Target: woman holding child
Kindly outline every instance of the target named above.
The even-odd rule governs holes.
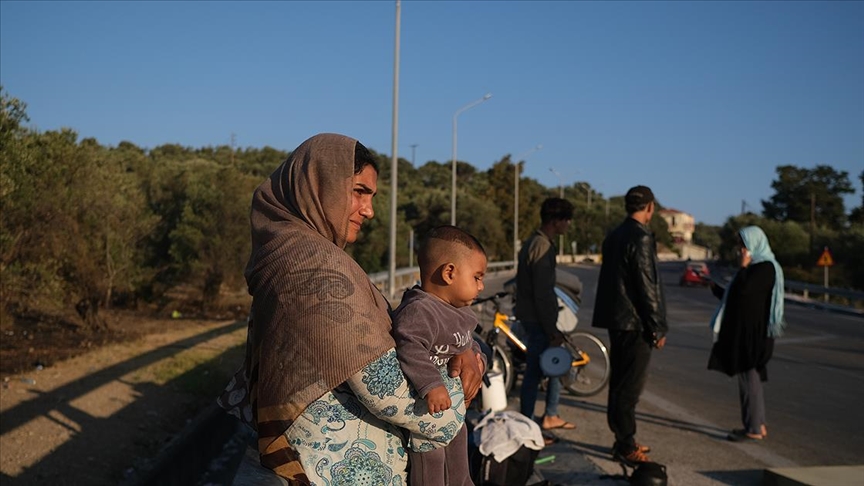
[[[223,407],[257,430],[261,464],[294,484],[350,485],[371,483],[397,485],[407,483],[407,462],[403,430],[439,448],[447,444],[462,426],[465,419],[451,408],[435,415],[414,413],[417,394],[408,384],[396,358],[388,304],[360,266],[343,249],[357,239],[362,224],[373,216],[372,199],[377,189],[378,170],[373,156],[362,144],[344,135],[320,134],[307,140],[254,192],[251,213],[253,251],[246,269],[246,280],[253,299],[244,364],[218,401]],[[463,386],[465,398],[473,398],[480,386],[481,371],[472,350],[451,359],[451,377],[461,373],[461,380],[445,377],[445,384],[454,401],[461,401]]]

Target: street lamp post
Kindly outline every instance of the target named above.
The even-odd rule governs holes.
[[[550,172],[551,172],[557,176],[559,183],[559,198],[563,198],[563,180],[561,174],[554,169],[553,168],[549,168]]]
[[[391,194],[389,240],[388,296],[392,299],[395,294],[396,244],[396,231],[398,176],[398,156],[397,152],[398,140],[399,63],[400,49],[401,11],[401,0],[396,0],[395,7],[395,31],[394,54],[393,95],[391,149],[392,153],[391,164]]]
[[[414,143],[416,144],[411,144],[410,146],[412,150],[412,158],[411,160],[412,166],[415,166],[415,157],[416,147],[420,144],[418,144]]]
[[[518,235],[519,195],[519,177],[520,173],[519,168],[519,164],[520,160],[535,151],[542,149],[542,145],[538,143],[538,145],[514,159],[514,219],[513,242],[513,256],[514,266],[517,265],[518,259],[518,246],[519,242]]]
[[[457,119],[459,114],[491,98],[491,93],[487,93],[483,97],[468,104],[458,109],[453,116],[452,130],[452,164],[451,187],[451,225],[456,225],[456,186],[457,172],[456,168],[457,164]]]
[[[563,189],[563,180],[560,173],[553,169],[554,168],[549,168],[550,172],[555,174],[559,181],[559,198],[563,199],[564,194]],[[564,236],[563,234],[559,236],[559,255],[563,255]]]

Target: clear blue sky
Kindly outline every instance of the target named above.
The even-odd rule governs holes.
[[[706,2],[424,1],[402,0],[398,154],[411,161],[414,143],[416,164],[452,159],[452,119],[457,109],[491,92],[493,97],[458,117],[458,157],[483,171],[507,154],[519,155],[542,143],[543,148],[527,156],[525,174],[550,188],[562,183],[588,182],[606,196],[619,195],[637,183],[651,186],[663,205],[692,213],[700,223],[721,224],[745,202],[758,213],[781,164],[810,168],[823,163],[848,172],[857,194],[846,198],[847,211],[862,202],[858,175],[864,167],[864,2]],[[192,147],[229,144],[233,133],[238,146],[292,149],[310,135],[326,131],[352,135],[380,153],[390,155],[396,1],[136,2],[0,1],[0,83],[9,94],[26,102],[32,125],[42,131],[68,126],[111,147],[125,140],[147,149],[170,142]]]

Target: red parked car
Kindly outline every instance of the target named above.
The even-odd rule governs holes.
[[[680,278],[679,283],[682,286],[691,286],[695,285],[700,286],[707,286],[711,284],[710,272],[706,263],[702,262],[691,262],[686,263],[684,271]]]

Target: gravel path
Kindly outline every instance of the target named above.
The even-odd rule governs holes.
[[[132,342],[109,345],[43,369],[34,369],[29,373],[4,377],[0,394],[0,481],[4,486],[45,484],[114,485],[130,475],[148,468],[149,462],[198,412],[211,403],[241,361],[246,334],[246,322],[175,320],[166,322],[162,330]]]

